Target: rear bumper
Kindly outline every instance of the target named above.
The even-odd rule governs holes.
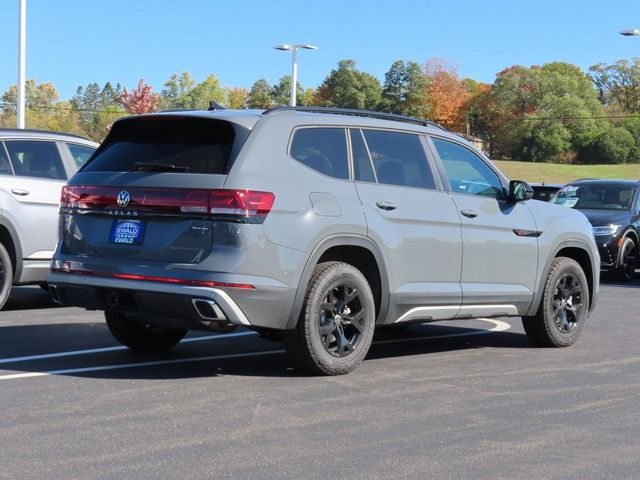
[[[47,278],[54,300],[65,305],[81,307],[91,310],[103,310],[118,311],[143,317],[146,323],[169,324],[178,328],[211,330],[211,325],[225,323],[252,328],[261,328],[282,329],[286,326],[295,293],[294,289],[270,287],[257,287],[253,289],[215,288],[168,284],[150,281],[129,280],[64,273],[50,273]]]
[[[28,259],[24,259],[22,265],[22,269],[20,273],[20,276],[15,283],[19,285],[26,284],[43,283],[45,280],[50,270],[51,259],[36,260]]]

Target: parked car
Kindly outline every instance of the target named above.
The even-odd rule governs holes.
[[[0,129],[0,309],[6,303],[13,285],[39,284],[44,285],[57,239],[58,227],[58,214],[61,190],[68,179],[96,149],[98,144],[84,138],[73,135],[31,130]]]
[[[376,325],[402,325],[418,322],[485,317],[522,316],[526,332],[537,345],[568,346],[576,341],[597,298],[599,279],[597,250],[589,223],[581,213],[542,202],[528,202],[532,193],[526,182],[508,181],[480,151],[463,139],[428,121],[381,113],[313,107],[283,107],[262,111],[171,112],[119,119],[94,156],[71,179],[62,196],[59,242],[48,279],[53,298],[62,303],[105,312],[106,323],[116,339],[135,350],[165,350],[178,343],[189,329],[228,330],[241,325],[271,338],[280,338],[297,366],[318,374],[343,374],[352,370],[366,357]]]
[[[560,184],[530,183],[533,190],[533,199],[537,200],[546,201],[550,201],[555,193],[563,186]]]
[[[554,203],[582,211],[591,222],[598,247],[601,260],[601,267],[606,270],[612,271],[618,279],[625,281],[631,280],[634,276],[635,271],[639,266],[638,255],[640,243],[640,181],[630,180],[618,180],[586,179],[573,182],[563,187],[557,194],[553,201]]]

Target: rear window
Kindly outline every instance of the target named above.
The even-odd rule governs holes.
[[[318,172],[339,179],[349,179],[348,157],[345,130],[341,128],[313,128],[302,128],[295,131],[291,145],[290,152],[292,157],[298,161]]]
[[[108,136],[94,156],[81,170],[86,172],[93,171],[172,171],[190,173],[227,174],[230,164],[231,153],[235,137],[234,127],[228,122],[219,120],[182,117],[155,117],[138,117],[117,122]]]

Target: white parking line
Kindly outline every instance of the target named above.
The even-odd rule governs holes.
[[[115,351],[128,350],[128,347],[122,346],[116,346],[112,347],[106,347],[91,349],[70,351],[54,353],[25,356],[4,358],[0,359],[0,364],[13,363],[54,358],[85,355]],[[216,340],[234,337],[253,335],[257,333],[250,331],[247,332],[243,332],[227,334],[222,334],[189,338],[184,339],[179,343],[191,343],[212,340]]]
[[[111,370],[186,363],[239,358],[248,358],[257,356],[278,354],[285,353],[283,349],[277,350],[261,351],[231,354],[164,360],[100,366],[54,370],[43,372],[33,372],[4,375],[0,376],[0,380],[8,380],[58,375],[64,375]],[[505,331],[511,328],[509,324],[500,320],[488,319],[476,319],[492,323],[495,327],[484,330],[476,330],[469,332],[444,335],[416,337],[386,340],[374,342],[374,345],[413,342],[423,340],[431,340],[478,335]],[[254,332],[241,332],[241,333],[210,336],[209,340],[227,337],[254,334]],[[197,337],[189,340],[196,341],[208,337]],[[90,352],[89,349],[75,352]],[[111,347],[115,349],[127,348],[125,347]],[[105,349],[94,349],[93,351],[103,351]],[[60,352],[64,353],[73,354],[73,352]],[[14,357],[18,359],[27,357]],[[60,354],[51,354],[60,356]]]

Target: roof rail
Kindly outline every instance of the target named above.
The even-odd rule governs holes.
[[[62,136],[78,138],[84,140],[94,141],[89,138],[78,134],[62,132],[50,130],[34,129],[21,128],[5,127],[0,127],[0,132],[5,133],[18,133],[22,132],[30,134],[37,134],[58,135]]]
[[[358,116],[396,121],[418,124],[424,126],[432,126],[447,131],[447,129],[432,120],[423,119],[396,114],[359,109],[315,106],[280,106],[270,108],[264,111],[262,115],[267,115],[278,112],[285,111],[298,111],[312,113],[336,114]]]

